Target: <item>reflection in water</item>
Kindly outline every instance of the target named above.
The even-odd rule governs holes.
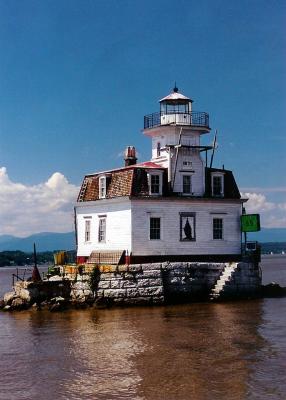
[[[226,400],[273,400],[286,398],[285,370],[286,366],[286,327],[285,320],[286,298],[211,304],[197,304],[150,308],[73,311],[58,313],[28,311],[10,314],[0,313],[0,400],[65,400],[82,399],[103,400],[122,399],[155,400],[159,399]],[[275,271],[285,275],[285,258],[282,263],[277,263]],[[269,266],[273,275],[273,262],[269,259]],[[0,278],[7,275],[3,269],[0,273]]]
[[[166,398],[177,399],[242,399],[246,397],[247,391],[247,382],[249,378],[250,366],[255,360],[254,352],[259,351],[263,341],[257,333],[257,328],[261,321],[261,306],[260,302],[251,303],[251,307],[249,311],[249,304],[198,304],[190,306],[168,308],[163,312],[160,321],[155,321],[156,329],[152,330],[152,324],[144,333],[146,351],[141,356],[137,357],[138,370],[143,378],[140,393],[144,398],[157,399],[162,399],[161,387],[163,387]],[[149,350],[153,342],[156,346],[154,350]]]
[[[143,351],[143,344],[140,339],[140,335],[136,330],[133,319],[128,319],[128,312],[126,313],[122,310],[112,310],[111,312],[99,311],[88,314],[79,314],[85,318],[74,319],[73,328],[74,334],[71,343],[73,349],[73,355],[80,367],[75,373],[75,379],[71,382],[66,382],[64,393],[70,394],[69,398],[80,390],[81,398],[106,398],[110,399],[127,398],[139,398],[136,394],[137,390],[137,386],[141,379],[136,369],[136,365],[134,361],[134,357],[138,352]]]
[[[56,314],[36,311],[4,315],[10,322],[0,326],[0,331],[2,347],[1,352],[0,381],[6,381],[2,386],[2,399],[37,399],[42,396],[46,399],[168,399],[246,399],[253,391],[251,378],[259,363],[271,350],[258,331],[262,325],[263,301],[257,301],[216,304],[196,304],[181,306],[128,309],[73,311]]]

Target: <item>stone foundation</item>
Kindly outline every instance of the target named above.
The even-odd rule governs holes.
[[[29,282],[17,282],[12,291],[5,295],[4,304],[11,306],[16,299],[21,299],[22,303],[26,305],[39,304],[44,301],[49,301],[56,298],[61,298],[67,300],[69,304],[78,305],[92,304],[95,300],[96,304],[117,305],[150,305],[181,302],[187,302],[210,299],[211,292],[222,275],[228,263],[169,263],[156,263],[132,265],[108,266],[98,266],[98,281],[92,292],[89,282],[91,276],[85,273],[76,276],[67,274],[63,277],[53,277],[49,280],[37,283]],[[224,285],[217,299],[224,299],[238,297],[258,296],[261,288],[261,278],[259,266],[250,262],[235,263],[234,272]]]
[[[107,271],[101,273],[97,291],[97,297],[101,297],[109,299],[118,304],[158,304],[191,301],[208,300],[212,289],[221,275],[227,263],[170,263],[156,264],[152,264],[122,266],[116,269]],[[261,279],[259,267],[252,263],[241,262],[237,264],[237,268],[230,280],[226,284],[221,297],[225,298],[254,295],[255,297],[259,292],[261,285]]]

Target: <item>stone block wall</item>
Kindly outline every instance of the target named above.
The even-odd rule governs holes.
[[[101,273],[97,293],[97,297],[103,297],[115,303],[123,305],[126,304],[160,304],[164,303],[164,291],[162,277],[162,264],[147,264],[145,265],[139,265],[121,266],[112,271]]]
[[[100,279],[95,294],[97,298],[105,298],[108,302],[120,305],[139,305],[171,303],[185,301],[205,300],[209,298],[210,292],[221,275],[227,263],[150,263],[152,264],[112,266],[100,266]],[[224,287],[222,295],[223,298],[244,296],[248,294],[255,295],[260,289],[261,279],[258,267],[251,263],[240,262],[233,275]],[[72,294],[80,297],[84,293],[79,293],[76,288],[77,283],[72,285]],[[83,276],[82,280],[88,279]]]
[[[81,305],[92,304],[94,300],[111,305],[150,305],[211,299],[210,294],[216,283],[222,275],[227,263],[176,263],[155,263],[138,265],[98,266],[98,278],[97,285],[92,292],[89,282],[90,274],[57,276],[45,281],[36,283],[30,282],[17,282],[14,287],[14,291],[6,295],[7,305],[17,298],[30,305],[44,300],[48,301],[53,298],[60,297],[66,299],[70,304]],[[259,293],[261,286],[261,276],[258,266],[252,263],[241,262],[237,264],[233,274],[225,284],[219,298],[254,296]]]

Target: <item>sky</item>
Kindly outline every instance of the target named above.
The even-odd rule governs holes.
[[[214,166],[233,170],[241,192],[249,198],[247,212],[261,212],[262,227],[286,227],[286,61],[285,50],[286,2],[281,0],[203,0],[199,1],[123,0],[28,0],[0,0],[0,234],[9,234],[22,237],[42,231],[67,232],[73,230],[73,206],[84,174],[122,166],[122,153],[127,145],[134,145],[139,153],[139,162],[151,159],[151,142],[142,133],[144,115],[159,111],[158,100],[168,94],[176,82],[181,92],[194,99],[193,110],[209,112],[212,132],[203,139],[204,144],[212,144],[215,129],[218,129],[218,148],[215,154]]]

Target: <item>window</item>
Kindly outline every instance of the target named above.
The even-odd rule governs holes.
[[[183,175],[183,193],[186,194],[190,194],[192,193],[191,184],[191,175]]]
[[[192,167],[192,162],[187,160],[184,160],[183,163],[183,168],[186,169],[191,169]]]
[[[213,196],[214,196],[218,197],[223,196],[223,191],[224,193],[223,186],[223,176],[215,175],[212,178],[212,192]]]
[[[154,195],[154,196],[158,195],[162,195],[162,187],[163,175],[163,171],[151,170],[150,169],[147,173],[148,179],[149,191],[149,195]]]
[[[158,175],[151,175],[151,194],[159,194],[160,192],[160,176]]]
[[[99,198],[105,198],[106,196],[106,177],[104,176],[105,177],[100,177],[99,180]]]
[[[219,218],[214,218],[213,221],[213,239],[223,239],[223,219]]]
[[[161,145],[159,141],[157,144],[157,156],[158,158],[161,154]]]
[[[161,236],[160,235],[160,221],[161,223],[160,218],[151,217],[150,220],[150,240],[159,240]]]
[[[180,240],[183,241],[194,241],[196,240],[196,236],[195,213],[187,213],[183,212],[181,213],[180,214]]]
[[[85,242],[89,242],[90,240],[90,231],[91,221],[89,220],[85,220]]]
[[[100,218],[99,220],[98,237],[98,242],[105,242],[106,240],[106,218]]]

